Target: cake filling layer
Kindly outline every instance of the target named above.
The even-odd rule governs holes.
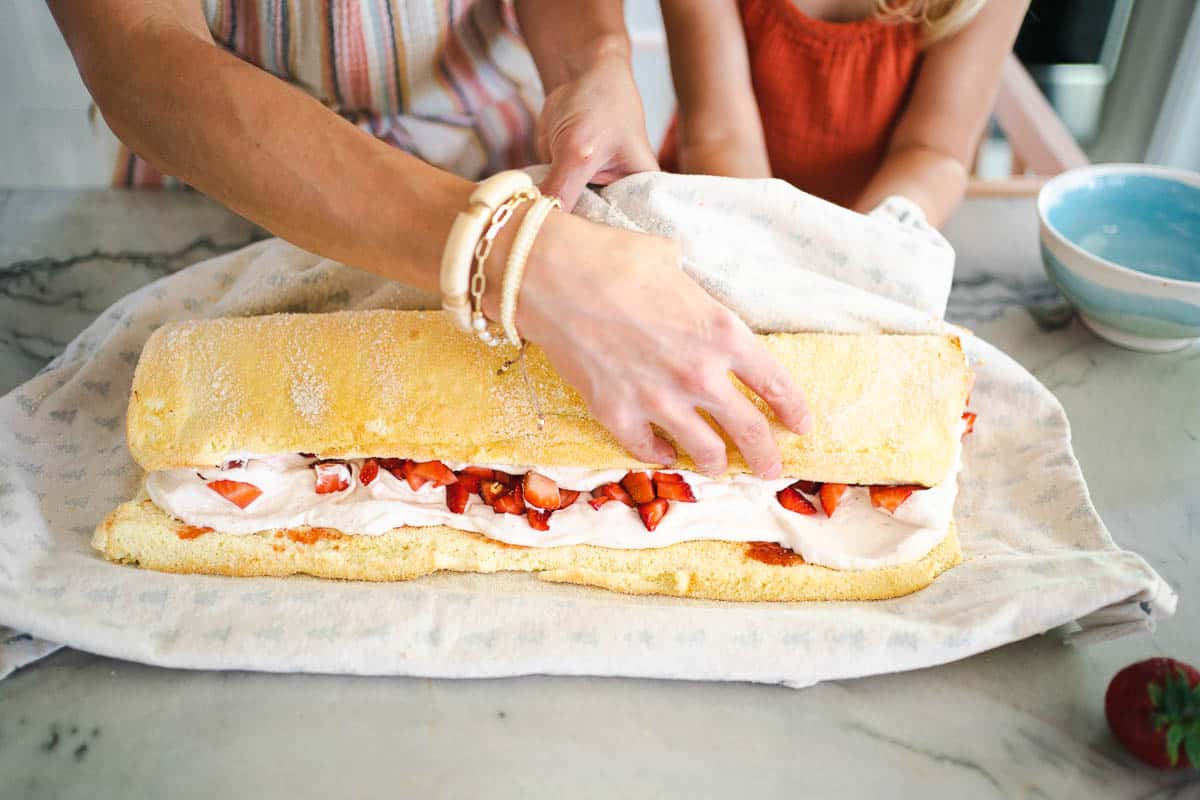
[[[447,488],[430,481],[417,488],[388,470],[364,465],[376,461],[359,459],[336,462],[335,469],[316,469],[316,459],[301,455],[235,456],[222,468],[157,470],[147,476],[146,489],[157,506],[189,525],[236,534],[283,528],[318,527],[365,535],[378,535],[397,527],[442,525],[479,534],[513,545],[548,547],[583,544],[626,549],[658,548],[689,540],[771,541],[798,553],[805,561],[837,569],[863,570],[913,561],[925,556],[947,533],[957,492],[957,474],[961,466],[961,447],[952,472],[939,486],[912,492],[893,512],[872,503],[868,487],[848,486],[831,517],[819,510],[801,514],[784,506],[776,494],[795,483],[795,477],[768,481],[745,475],[719,479],[675,469],[691,489],[696,502],[672,502],[651,531],[635,509],[622,502],[589,503],[591,490],[623,480],[625,470],[543,469],[519,465],[470,465],[500,470],[516,476],[535,470],[563,489],[582,493],[571,505],[552,511],[542,531],[533,527],[524,515],[499,513],[473,493],[460,513],[448,508]],[[214,490],[212,483],[222,487],[253,487],[240,494]],[[445,466],[456,471],[469,466],[447,462]]]

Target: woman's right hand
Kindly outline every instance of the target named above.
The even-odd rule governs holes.
[[[783,465],[766,416],[731,381],[730,372],[764,400],[787,428],[802,434],[813,424],[801,391],[740,318],[709,295],[682,271],[680,245],[667,239],[598,225],[564,213],[550,214],[530,256],[519,299],[516,321],[522,336],[540,345],[557,371],[580,392],[594,415],[634,457],[645,462],[668,465],[676,461],[673,447],[653,432],[650,422],[667,432],[705,474],[718,475],[727,471],[726,444],[697,411],[706,410],[735,443],[753,473],[768,479],[780,476]]]

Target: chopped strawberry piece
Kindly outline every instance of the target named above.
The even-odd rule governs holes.
[[[462,485],[469,494],[479,492],[481,485],[485,479],[476,475],[470,474],[464,471],[461,471],[456,473],[458,479],[456,484],[450,485]],[[490,476],[485,480],[491,481]]]
[[[665,482],[661,482],[656,479],[655,484],[656,493],[658,497],[680,502],[695,503],[696,499],[690,485],[681,479],[676,482],[671,481]]]
[[[782,506],[790,511],[804,515],[812,515],[817,513],[816,507],[800,493],[800,491],[793,485],[784,488],[777,492],[776,496],[778,501]]]
[[[417,464],[413,460],[405,459],[402,463],[400,471],[402,477],[406,480],[413,491],[419,490],[427,481],[425,477],[418,475],[415,471]]]
[[[521,515],[525,513],[527,509],[523,496],[522,488],[517,484],[512,490],[498,498],[493,505],[493,510],[497,513],[506,513],[510,514]]]
[[[628,493],[635,503],[640,505],[649,502],[655,498],[654,488],[649,475],[644,472],[630,472],[621,480],[621,485]]]
[[[529,523],[532,528],[539,531],[549,531],[549,519],[552,511],[546,510],[540,510],[533,508],[528,508],[526,515]]]
[[[471,493],[461,480],[446,486],[446,498],[447,506],[451,512],[460,514],[464,512],[467,505]]]
[[[215,491],[240,508],[244,509],[262,494],[260,489],[249,483],[227,480],[216,480],[206,484],[209,488]]]
[[[410,469],[410,475],[414,475],[439,487],[451,484],[457,481],[457,476],[441,462],[435,461],[417,462]]]
[[[501,470],[493,470],[493,479],[508,488],[510,488],[518,482],[517,477]]]
[[[472,476],[480,480],[494,480],[495,476],[495,471],[489,468],[474,466],[468,466],[457,472],[460,478],[464,475]]]
[[[892,486],[871,486],[869,490],[871,503],[874,508],[884,508],[888,511],[894,513],[899,506],[906,501],[913,492],[924,488],[919,486],[905,485],[896,485]]]
[[[397,458],[383,458],[378,460],[380,468],[386,470],[398,479],[404,479],[404,468],[405,460]]]
[[[351,481],[351,469],[344,461],[327,460],[317,462],[313,466],[316,475],[315,490],[317,494],[326,494],[339,492],[349,488]]]
[[[245,465],[245,460],[239,459],[232,459],[226,461],[221,467],[222,470],[230,470],[240,468]]]
[[[602,492],[601,488],[593,489],[592,497],[588,502],[591,507],[597,510],[606,503],[615,499],[607,495]]]
[[[561,494],[556,482],[537,472],[531,471],[525,474],[523,481],[523,492],[527,503],[543,510],[553,510],[559,507],[561,500]]]
[[[665,482],[684,482],[684,478],[681,474],[677,473],[659,472],[657,471],[653,473],[653,479],[656,485]]]
[[[485,481],[480,484],[479,491],[482,500],[489,505],[495,506],[493,504],[510,490],[503,483],[496,481]]]
[[[365,461],[360,469],[360,481],[363,486],[367,486],[377,478],[380,467],[379,463],[376,459],[370,458]]]
[[[664,498],[655,498],[648,502],[639,504],[637,508],[644,525],[648,531],[654,531],[668,510],[668,501]]]
[[[847,484],[831,483],[824,483],[819,490],[820,503],[827,517],[831,517],[847,487]]]
[[[577,499],[580,494],[580,491],[560,488],[560,502],[557,509],[563,509],[572,505]]]
[[[593,491],[593,497],[595,497],[597,492],[610,499],[619,501],[631,507],[636,505],[627,491],[619,484],[614,482],[610,482],[602,485]]]
[[[962,418],[966,423],[963,435],[963,437],[973,432],[975,422],[977,418],[977,414],[970,411],[965,411],[962,416]]]
[[[818,482],[803,480],[799,480],[792,484],[790,488],[794,488],[803,493],[809,495],[815,495],[819,493],[822,484]]]

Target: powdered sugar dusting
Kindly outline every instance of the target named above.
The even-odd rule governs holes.
[[[311,364],[306,362],[294,362],[295,372],[290,392],[291,399],[299,415],[307,423],[316,424],[326,412],[326,387],[317,375]]]

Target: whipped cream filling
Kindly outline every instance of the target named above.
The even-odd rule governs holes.
[[[807,562],[841,570],[863,570],[913,561],[926,555],[947,533],[957,492],[957,475],[961,467],[961,443],[953,470],[940,485],[913,493],[893,514],[871,506],[867,487],[849,486],[831,518],[820,511],[810,516],[789,511],[776,500],[776,491],[794,482],[795,477],[768,481],[746,475],[717,479],[677,469],[692,487],[697,503],[672,502],[655,531],[647,531],[636,510],[614,500],[594,510],[587,502],[591,488],[623,478],[627,470],[595,470],[478,464],[519,475],[533,468],[563,487],[583,492],[572,506],[552,513],[548,531],[534,530],[523,515],[498,514],[473,494],[463,514],[453,513],[446,507],[445,489],[428,484],[416,490],[384,470],[366,487],[359,480],[362,459],[350,461],[352,480],[344,491],[317,495],[312,460],[298,455],[267,456],[230,455],[245,462],[232,468],[154,470],[146,479],[147,492],[159,507],[187,524],[239,535],[277,528],[322,527],[376,536],[396,527],[441,525],[481,534],[509,544],[542,547],[584,544],[623,549],[656,548],[690,540],[772,541],[799,553]],[[263,492],[243,510],[205,484],[221,479],[251,483]],[[455,471],[467,465],[443,462]]]

